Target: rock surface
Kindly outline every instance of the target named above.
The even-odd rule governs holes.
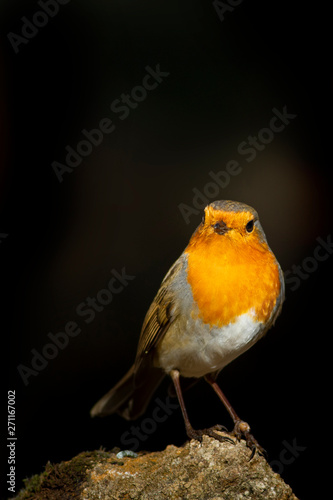
[[[264,458],[256,453],[253,459],[249,462],[250,452],[243,441],[234,445],[229,442],[220,442],[204,435],[202,444],[194,440],[187,442],[182,448],[170,445],[163,451],[150,453],[140,452],[136,458],[130,457],[118,458],[116,452],[95,451],[81,453],[70,461],[54,465],[48,464],[44,472],[26,481],[26,487],[16,498],[20,500],[34,499],[39,500],[105,500],[122,499],[161,500],[165,499],[194,500],[244,500],[248,499],[277,500],[297,500],[290,487],[286,485],[279,475],[274,473]]]

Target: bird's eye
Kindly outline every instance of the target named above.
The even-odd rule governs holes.
[[[251,233],[253,231],[254,227],[254,221],[253,219],[249,221],[246,225],[246,229],[247,233]]]

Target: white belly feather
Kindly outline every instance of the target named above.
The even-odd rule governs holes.
[[[252,311],[241,315],[235,322],[221,328],[205,326],[200,319],[190,319],[185,323],[180,320],[171,325],[165,337],[161,342],[158,349],[158,365],[168,372],[173,369],[178,369],[181,375],[187,377],[201,377],[208,373],[220,370],[234,359],[253,345],[260,337],[263,332],[263,325],[254,318]],[[176,349],[170,347],[177,345]]]

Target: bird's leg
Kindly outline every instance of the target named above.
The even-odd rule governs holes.
[[[252,453],[251,452],[250,461],[254,455],[256,450],[265,457],[267,455],[265,450],[261,447],[257,441],[250,432],[250,427],[248,423],[240,419],[228,400],[220,388],[211,374],[205,376],[206,381],[210,384],[224,405],[233,420],[234,424],[234,428],[232,433],[239,441],[243,435],[244,436],[247,446],[251,449]]]
[[[189,420],[183,397],[179,379],[180,375],[178,370],[173,370],[169,373],[173,381],[178,399],[184,419],[187,436],[191,439],[195,439],[201,442],[203,435],[208,435],[220,441],[228,441],[234,444],[234,442],[229,438],[216,433],[215,430],[225,430],[223,427],[218,425],[208,429],[199,430],[195,430],[192,426]]]

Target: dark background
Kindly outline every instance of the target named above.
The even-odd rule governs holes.
[[[332,84],[328,13],[322,5],[245,0],[221,21],[211,1],[69,1],[16,55],[7,37],[8,32],[21,33],[23,15],[30,19],[40,8],[35,1],[1,1],[0,86],[1,102],[0,233],[9,235],[0,239],[2,364],[2,436],[6,436],[7,390],[16,390],[16,468],[17,490],[21,487],[23,478],[42,471],[47,461],[67,460],[81,451],[122,446],[121,436],[132,425],[118,417],[91,420],[89,408],[124,374],[134,359],[139,332],[146,311],[166,271],[184,249],[202,214],[191,216],[187,225],[178,207],[181,202],[193,207],[193,187],[202,192],[210,180],[209,172],[223,170],[230,159],[238,160],[243,170],[215,198],[247,202],[258,210],[269,242],[285,272],[312,256],[319,236],[325,240],[331,234],[332,212],[331,156]],[[306,448],[290,463],[281,465],[282,475],[301,499],[313,498],[314,488],[323,488],[324,467],[331,429],[328,406],[330,399],[331,276],[333,257],[313,265],[313,269],[294,291],[287,284],[287,300],[275,327],[255,347],[227,367],[220,376],[220,384],[241,417],[250,422],[254,435],[268,451],[270,461],[278,459],[286,441]],[[116,129],[60,183],[51,166],[54,160],[64,163],[67,145],[74,147],[83,139],[81,130],[96,128],[101,118],[113,118]],[[30,366],[33,348],[40,352],[48,341],[47,334],[60,332],[73,319],[83,331],[25,386],[16,368],[20,364]],[[231,427],[230,418],[210,388],[202,382],[185,395],[193,425],[198,428],[219,422]],[[109,109],[112,101],[141,83],[148,66],[157,67],[170,74],[123,122]],[[76,313],[77,306],[89,296],[93,297],[108,284],[112,268],[136,277],[88,326]],[[269,124],[273,108],[282,109],[298,116],[250,163],[236,151],[239,144]],[[160,450],[170,443],[181,445],[186,438],[180,411],[176,411],[141,445],[144,450]],[[8,469],[4,441],[2,475]],[[156,394],[164,400],[167,383]],[[145,416],[152,416],[153,402]]]

